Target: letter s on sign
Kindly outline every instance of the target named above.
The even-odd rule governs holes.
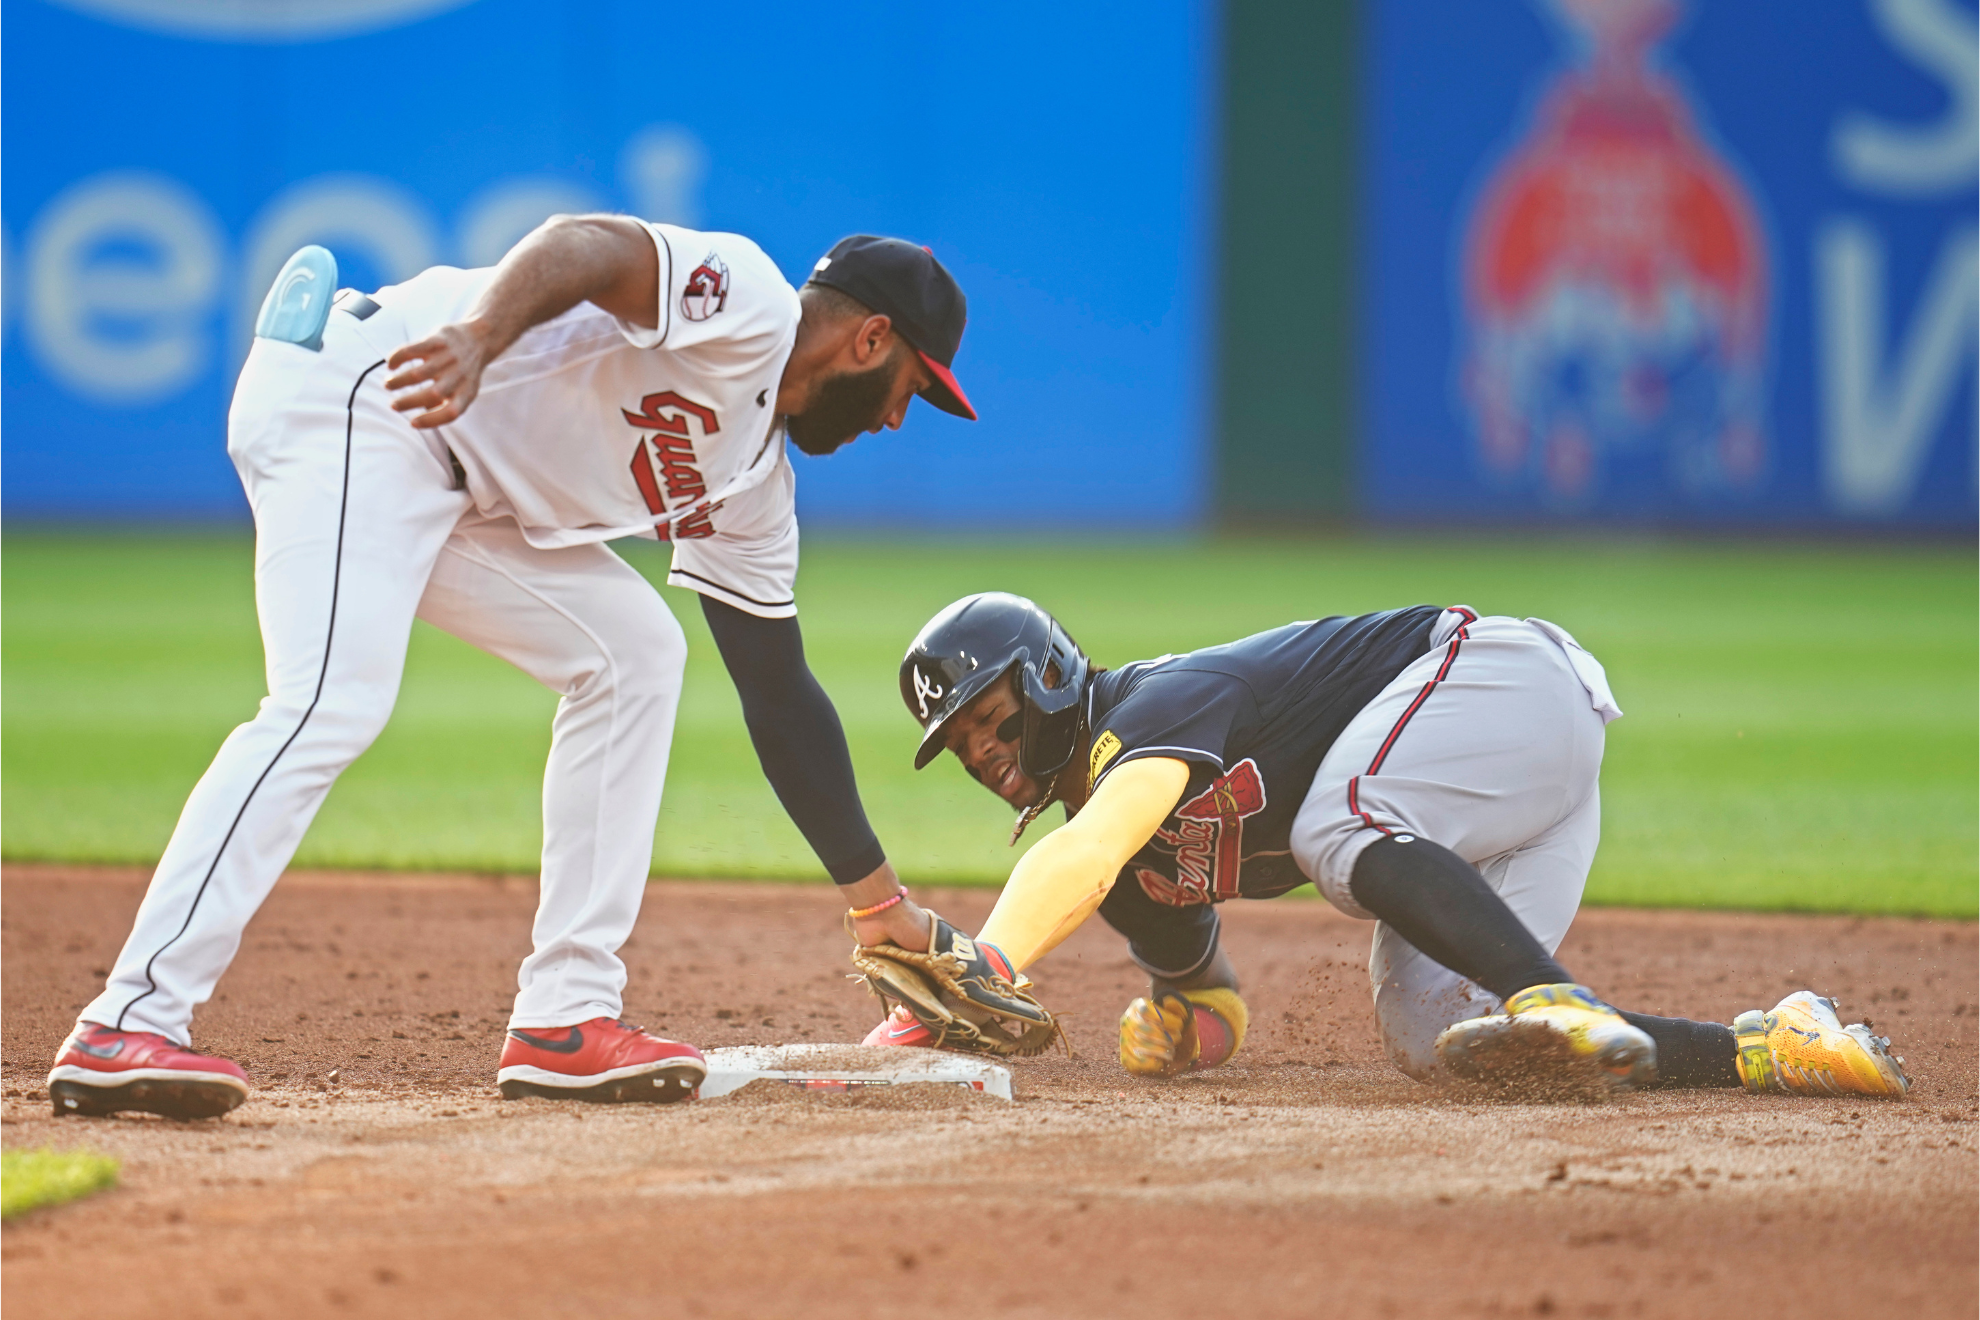
[[[92,402],[129,406],[157,402],[185,390],[208,368],[212,343],[209,319],[222,275],[223,239],[208,206],[182,184],[158,174],[113,171],[83,179],[54,198],[39,215],[27,243],[24,329],[42,361],[65,386]]]

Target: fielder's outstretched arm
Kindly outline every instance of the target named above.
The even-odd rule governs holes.
[[[761,618],[708,596],[701,597],[702,610],[742,702],[745,719],[761,767],[787,813],[819,857],[851,907],[866,906],[891,896],[901,886],[863,809],[842,724],[829,697],[808,667],[797,618]],[[927,941],[927,918],[911,900],[904,900],[874,922],[868,943],[884,934],[902,943]]]
[[[1189,778],[1189,766],[1181,760],[1151,757],[1125,762],[1110,772],[1075,817],[1033,847],[1017,864],[979,938],[998,947],[1020,971],[1066,938],[1097,909],[1127,861],[1146,844],[1178,802]]]

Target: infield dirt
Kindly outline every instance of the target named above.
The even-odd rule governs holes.
[[[348,1316],[1192,1316],[1695,1316],[1749,1311],[1973,1316],[1980,1265],[1976,1125],[1976,927],[1962,922],[1593,910],[1582,913],[1561,956],[1600,992],[1632,1008],[1718,1020],[1811,986],[1892,1036],[1918,1084],[1906,1102],[1662,1091],[1596,1103],[1516,1104],[1447,1095],[1404,1079],[1385,1062],[1373,1030],[1364,970],[1370,929],[1310,900],[1226,905],[1226,936],[1254,1012],[1251,1038],[1235,1066],[1163,1085],[1131,1082],[1114,1061],[1114,1019],[1141,982],[1112,933],[1092,922],[1036,970],[1042,999],[1066,1013],[1075,1055],[1017,1063],[1015,1104],[950,1090],[848,1097],[755,1094],[664,1108],[499,1100],[492,1075],[536,889],[515,879],[292,874],[256,919],[194,1042],[245,1063],[257,1094],[224,1121],[52,1119],[41,1080],[77,1009],[96,991],[143,891],[140,873],[9,866],[4,875],[4,1144],[91,1147],[125,1161],[118,1190],[7,1225],[0,1298],[11,1315]],[[858,1040],[878,1014],[849,980],[838,907],[826,886],[654,883],[627,954],[629,1020],[702,1045]],[[960,926],[976,928],[993,895],[968,889],[923,895]]]

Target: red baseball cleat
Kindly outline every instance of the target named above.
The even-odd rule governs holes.
[[[150,1112],[177,1119],[214,1118],[225,1114],[247,1099],[250,1083],[241,1067],[228,1059],[196,1054],[155,1033],[119,1031],[93,1023],[79,1023],[63,1045],[47,1082],[55,1115],[99,1116],[128,1111]]]
[[[862,1040],[862,1046],[906,1046],[929,1047],[933,1043],[934,1033],[901,1007],[897,1007]]]
[[[702,1055],[695,1047],[650,1035],[637,1027],[605,1016],[565,1029],[510,1029],[501,1058],[497,1081],[502,1095],[510,1100],[530,1096],[607,1103],[642,1102],[669,1103],[690,1098],[708,1072]]]

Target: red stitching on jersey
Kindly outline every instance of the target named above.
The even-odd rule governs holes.
[[[1371,775],[1377,774],[1406,725],[1432,692],[1447,676],[1458,654],[1462,641],[1468,639],[1468,624],[1477,620],[1475,613],[1461,607],[1454,607],[1465,619],[1449,642],[1446,656],[1436,675],[1420,691],[1398,720],[1385,740],[1366,772]]]

